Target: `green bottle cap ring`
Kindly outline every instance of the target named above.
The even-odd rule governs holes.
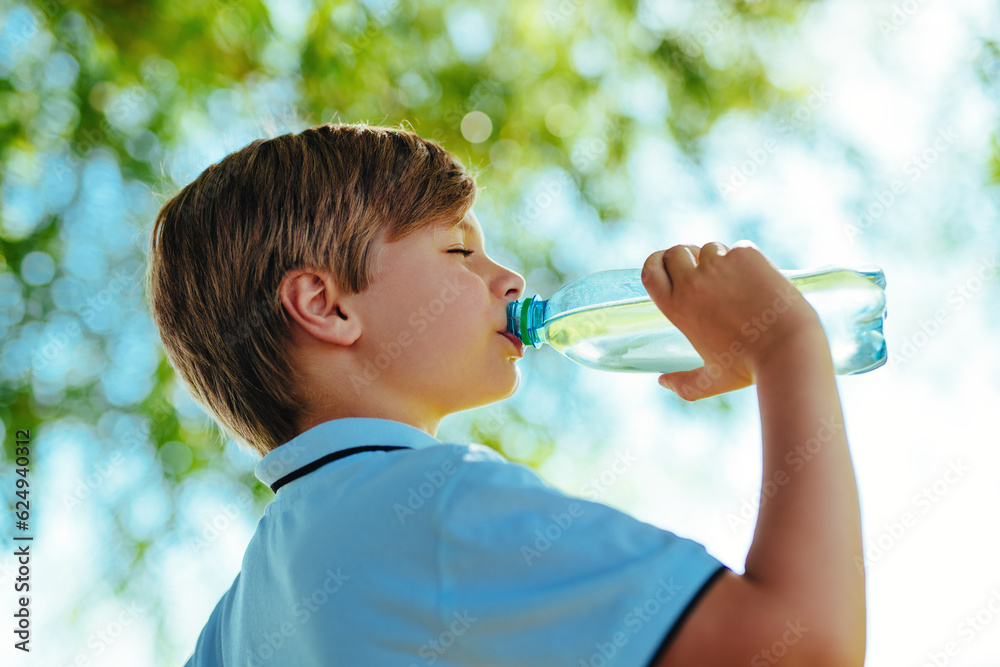
[[[529,342],[527,315],[528,314],[530,305],[534,297],[529,297],[523,302],[520,315],[520,333],[521,341],[526,345],[531,345],[530,340]]]

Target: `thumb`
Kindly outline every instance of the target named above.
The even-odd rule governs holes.
[[[748,383],[730,375],[716,373],[714,377],[707,370],[708,366],[703,366],[693,370],[673,372],[659,375],[658,381],[660,385],[672,391],[686,401],[694,401],[714,396],[745,387]]]
[[[663,387],[672,391],[684,400],[693,401],[706,397],[703,395],[704,389],[699,388],[698,380],[702,375],[703,367],[688,371],[681,371],[663,374],[659,376],[658,383]],[[701,382],[702,387],[707,388],[706,383],[707,378]]]

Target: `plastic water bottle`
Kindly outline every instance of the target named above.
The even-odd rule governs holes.
[[[696,369],[705,363],[687,339],[665,316],[650,298],[641,280],[641,269],[621,269],[598,272],[578,279],[562,287],[548,301],[534,297],[509,303],[507,311],[507,332],[518,338],[527,346],[537,348],[546,343],[571,360],[588,367],[607,371],[663,373]],[[835,372],[842,375],[864,373],[886,363],[887,355],[882,329],[886,314],[884,273],[877,267],[850,268],[825,266],[814,270],[781,271],[815,309],[830,343]],[[783,307],[783,297],[776,293],[775,308],[766,310],[741,327],[742,343],[752,343],[775,321]]]

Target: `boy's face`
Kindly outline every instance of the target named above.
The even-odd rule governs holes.
[[[367,388],[380,400],[386,399],[400,406],[402,415],[412,415],[416,419],[400,419],[411,423],[426,416],[433,425],[448,414],[498,401],[513,395],[521,379],[516,363],[524,352],[505,336],[507,304],[521,297],[525,283],[521,275],[496,263],[486,255],[484,234],[475,215],[470,211],[459,225],[451,227],[428,225],[393,243],[380,245],[374,261],[374,279],[367,290],[350,298],[361,318],[362,334],[355,342],[362,357],[372,362],[377,376]],[[467,257],[460,250],[473,251]]]

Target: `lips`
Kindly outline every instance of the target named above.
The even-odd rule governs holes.
[[[524,344],[516,337],[514,335],[507,332],[497,332],[499,333],[510,341],[514,345],[518,352],[519,356],[523,357],[524,349]]]

